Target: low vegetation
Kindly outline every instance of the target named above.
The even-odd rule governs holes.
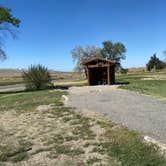
[[[71,108],[65,107],[61,99],[62,95],[67,94],[65,91],[49,90],[39,90],[41,91],[9,93],[4,93],[0,95],[0,110],[1,114],[0,119],[0,165],[14,164],[23,165],[64,165],[68,166],[85,165],[85,166],[92,165],[133,166],[157,166],[155,165],[164,166],[166,162],[166,159],[157,146],[145,143],[141,135],[138,134],[111,122],[97,115],[92,116],[88,115],[83,115]]]
[[[22,77],[22,70],[16,69],[0,69],[0,86],[12,85],[19,84],[23,84],[25,83]],[[61,81],[62,82],[64,83],[71,82],[79,82],[81,80],[85,79],[85,77],[84,73],[70,72],[61,72],[50,70],[49,69],[50,76],[51,74],[52,82],[59,85]]]
[[[117,76],[117,82],[120,83],[125,84],[123,85],[122,85],[118,88],[127,89],[133,91],[139,92],[145,94],[151,95],[159,97],[166,97],[166,87],[165,89],[166,82],[166,78],[165,73],[145,73],[143,74],[132,74]]]
[[[126,68],[121,68],[120,71],[121,74],[127,74],[128,73],[128,69]]]
[[[26,87],[26,89],[30,90],[34,90],[45,89],[49,86],[51,85],[51,83],[52,79],[50,74],[47,68],[41,65],[35,65],[30,67],[29,66],[28,71],[24,71],[23,74],[23,79],[25,83]]]

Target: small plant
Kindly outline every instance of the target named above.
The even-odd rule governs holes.
[[[128,69],[126,68],[121,68],[121,71],[120,69],[121,74],[127,74],[128,73]]]
[[[50,84],[51,86],[51,76],[47,68],[39,64],[40,65],[31,65],[28,69],[28,71],[24,71],[23,74],[23,80],[25,81],[26,87],[29,90],[33,90],[46,89]]]
[[[95,163],[100,163],[101,161],[102,160],[96,157],[92,157],[94,158],[90,158],[85,162],[89,165],[91,165]]]
[[[82,149],[78,148],[73,148],[68,145],[57,145],[55,148],[55,149],[58,155],[59,154],[64,154],[70,156],[75,156],[80,155],[85,153]]]

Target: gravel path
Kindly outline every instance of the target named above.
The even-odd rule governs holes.
[[[101,113],[110,117],[113,122],[119,123],[133,130],[137,130],[141,132],[145,135],[148,135],[166,144],[166,100],[162,100],[152,97],[125,90],[117,89],[116,86],[95,86],[93,87],[73,87],[69,89],[69,99],[67,103],[70,106],[72,106],[82,110],[82,111],[86,110],[95,111]]]
[[[0,87],[0,92],[8,91],[12,90],[23,89],[25,88],[25,84],[17,84],[13,85],[1,86]]]

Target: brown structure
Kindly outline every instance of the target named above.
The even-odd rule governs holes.
[[[85,70],[87,74],[88,81],[88,85],[106,85],[106,84],[110,85],[115,83],[115,68],[116,64],[119,64],[116,61],[110,60],[104,58],[96,57],[97,58],[92,58],[83,62],[82,63],[83,66],[85,66]]]

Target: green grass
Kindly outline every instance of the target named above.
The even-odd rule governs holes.
[[[0,99],[0,111],[5,111],[13,109],[17,110],[18,112],[21,111],[27,111],[34,110],[37,106],[45,104],[46,105],[52,103],[56,104],[56,106],[62,106],[63,104],[61,100],[60,101],[62,94],[67,94],[64,92],[59,92],[61,91],[56,92],[54,91],[50,92],[50,90],[42,90],[44,91],[40,91],[24,92],[18,92],[17,94],[13,95],[13,92],[10,96],[8,93],[6,98],[4,93],[2,96],[1,94]]]
[[[105,139],[99,143],[97,143],[93,150],[94,152],[98,152],[102,154],[107,154],[119,160],[123,166],[129,165],[130,166],[165,166],[166,164],[166,159],[164,155],[161,155],[161,152],[159,148],[155,145],[150,145],[142,141],[142,137],[139,133],[130,131],[129,133],[128,129],[124,129],[126,128],[111,129],[109,124],[108,122],[108,126],[103,127],[106,129],[105,135]]]
[[[71,146],[67,145],[58,145],[54,147],[56,148],[55,149],[58,154],[65,154],[69,156],[76,156],[82,154],[84,154],[84,150],[83,150],[79,148],[72,148]]]
[[[101,159],[96,158],[98,157],[92,157],[94,158],[89,158],[86,163],[88,164],[86,165],[92,165],[92,164],[101,162]]]
[[[32,145],[31,143],[26,141],[27,142],[20,140],[18,140],[18,142],[17,146],[11,143],[2,145],[0,145],[0,161],[9,161],[16,162],[24,160],[28,158],[29,157],[27,151],[31,149],[31,145]],[[0,137],[2,137],[1,135]],[[4,137],[3,139],[5,139]]]
[[[119,88],[126,89],[133,91],[134,91],[145,94],[150,95],[161,97],[166,97],[166,80],[159,80],[158,77],[163,76],[163,74],[157,73],[155,74],[140,74],[134,75],[130,74],[130,75],[117,76],[117,81],[120,83],[127,83],[125,84],[120,86]],[[142,80],[145,78],[150,78],[148,77],[153,78],[156,80]]]

